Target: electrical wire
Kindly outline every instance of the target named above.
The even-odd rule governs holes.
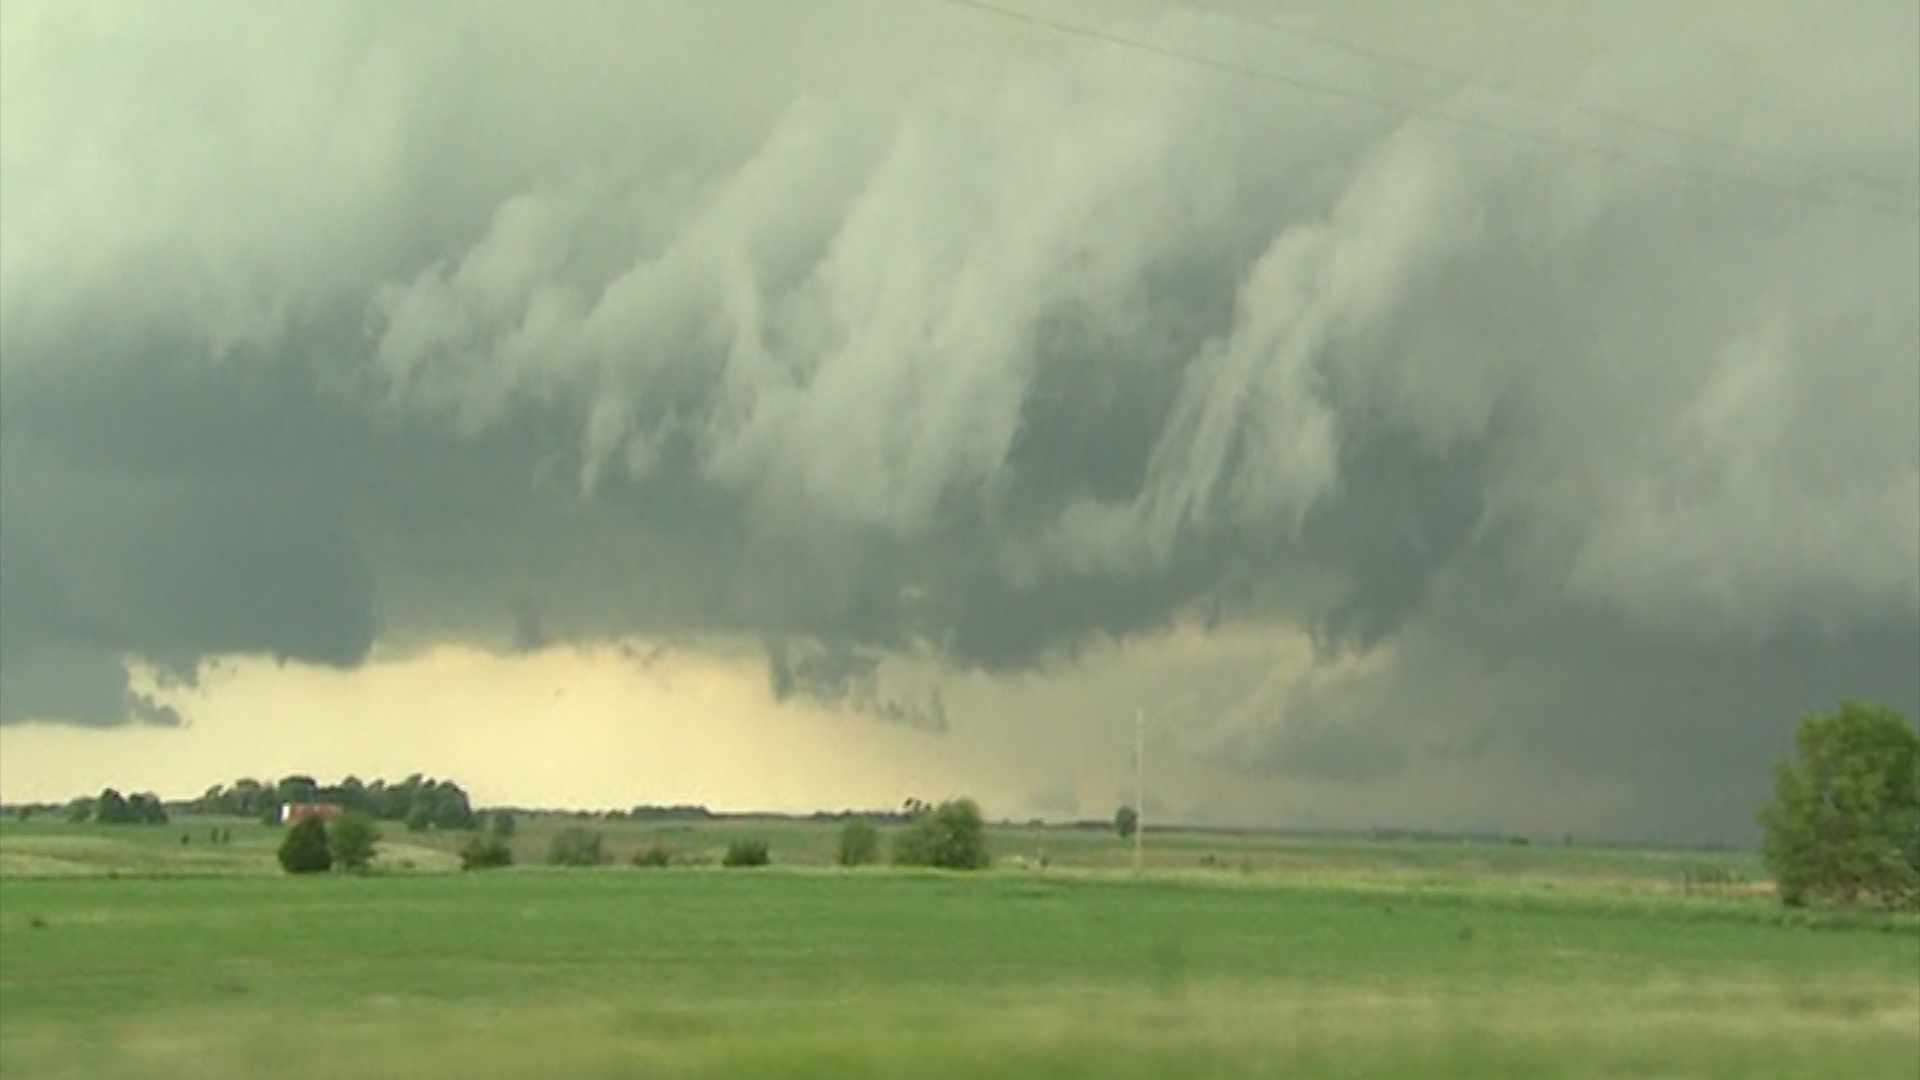
[[[1784,165],[1897,199],[1908,192],[1897,183],[1882,178],[1806,164],[1735,141],[1699,131],[1670,126],[1622,112],[1575,102],[1558,102],[1505,87],[1491,86],[1457,71],[1399,54],[1376,49],[1316,30],[1307,30],[1280,20],[1233,11],[1206,0],[1174,0],[1180,7],[1325,47],[1369,61],[1440,78],[1460,89],[1480,89],[1545,107],[1562,110],[1680,142],[1690,143],[1767,164]]]
[[[985,0],[929,0],[934,2],[1147,54],[1178,63],[1344,101],[1392,113],[1471,130],[1501,138],[1608,160],[1637,164],[1658,171],[1766,191],[1799,201],[1849,209],[1905,221],[1920,221],[1920,210],[1749,175],[1648,159],[1616,146],[1570,140],[1445,110],[1425,107],[1362,91],[1258,67],[1246,65],[1085,24],[1011,8]],[[1724,149],[1685,132],[1663,130],[1660,134],[1677,141]]]

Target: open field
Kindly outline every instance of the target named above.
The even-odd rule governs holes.
[[[1114,838],[1052,830],[1004,830],[994,838],[1004,865],[1031,842],[1052,844],[1049,868],[966,875],[812,869],[798,853],[831,850],[832,828],[791,823],[761,828],[783,865],[764,871],[519,868],[484,874],[405,873],[298,880],[271,872],[272,829],[235,823],[233,845],[196,853],[205,824],[107,829],[8,823],[0,846],[0,1077],[894,1077],[1420,1076],[1920,1077],[1920,928],[1910,918],[1787,918],[1762,896],[1678,894],[1672,870],[1705,857],[1652,852],[1239,837],[1165,837],[1158,868],[1141,877],[1105,868],[1125,855]],[[607,827],[616,854],[664,830],[697,856],[743,828],[725,825]],[[416,854],[422,871],[446,837],[427,835]],[[525,855],[544,843],[539,822],[522,826]]]
[[[1154,871],[1198,871],[1430,885],[1486,885],[1636,892],[1680,891],[1690,887],[1742,893],[1764,888],[1762,868],[1753,853],[1517,844],[1485,841],[1394,840],[1150,829],[1146,863]],[[244,818],[178,818],[168,826],[72,825],[46,815],[24,822],[0,818],[0,876],[280,874],[273,855],[282,831]],[[777,866],[828,867],[835,861],[840,825],[796,819],[724,819],[708,822],[641,822],[545,813],[520,816],[511,845],[519,864],[540,863],[554,832],[577,825],[602,834],[610,860],[619,865],[652,846],[665,847],[681,865],[715,865],[734,839],[765,839]],[[1001,824],[989,827],[990,846],[1003,868],[1122,870],[1132,867],[1132,849],[1109,829]],[[397,823],[382,822],[381,862],[386,870],[453,871],[468,833],[409,832]],[[218,847],[205,843],[209,829],[225,828],[232,842]]]

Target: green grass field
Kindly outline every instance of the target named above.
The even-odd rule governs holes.
[[[993,840],[1002,868],[979,876],[824,869],[834,830],[804,825],[604,826],[616,856],[664,837],[697,862],[736,834],[771,837],[777,865],[766,871],[517,868],[483,874],[436,873],[459,837],[393,835],[384,874],[292,880],[272,868],[273,829],[234,823],[232,846],[202,845],[203,823],[141,829],[9,823],[0,833],[0,1077],[982,1077],[1920,1077],[1920,929],[1911,918],[1791,917],[1749,889],[1685,896],[1675,883],[1706,859],[1734,878],[1753,871],[1748,857],[1557,848],[1183,835],[1156,837],[1154,869],[1135,877],[1117,839],[1065,830],[1001,829]],[[559,821],[531,821],[516,842],[532,858]]]

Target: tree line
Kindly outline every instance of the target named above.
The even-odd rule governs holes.
[[[430,828],[467,830],[475,827],[476,817],[467,792],[452,780],[437,780],[417,773],[391,784],[379,778],[367,783],[352,775],[335,784],[323,785],[306,775],[293,775],[271,782],[243,778],[230,785],[215,785],[184,806],[187,811],[198,814],[257,817],[264,821],[277,821],[281,805],[291,803],[338,805],[344,812],[381,820],[401,822],[412,832]]]
[[[77,823],[92,822],[102,824],[168,824],[168,813],[158,796],[149,792],[141,792],[126,796],[109,786],[97,796],[76,798],[67,805],[66,814],[68,820]]]

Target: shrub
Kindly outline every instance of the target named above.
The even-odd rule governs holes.
[[[1139,814],[1132,806],[1122,806],[1115,812],[1114,825],[1117,832],[1124,841],[1132,839],[1139,826]]]
[[[566,866],[598,866],[606,861],[600,833],[578,826],[571,826],[555,834],[549,844],[547,860],[550,864]]]
[[[741,839],[730,842],[722,861],[722,867],[757,867],[769,865],[770,860],[768,845],[763,839]]]
[[[278,859],[284,870],[291,874],[323,873],[329,871],[333,864],[325,822],[316,816],[299,821],[289,828],[278,850]]]
[[[636,853],[630,858],[633,866],[646,868],[664,868],[671,865],[673,857],[672,849],[663,844],[657,842]]]
[[[330,850],[333,863],[341,869],[352,872],[364,872],[372,861],[381,835],[371,819],[356,813],[342,816],[333,826],[330,837]]]
[[[483,870],[511,866],[514,860],[512,851],[503,838],[493,832],[472,836],[461,850],[461,865],[463,870]]]
[[[978,805],[969,798],[944,802],[930,811],[919,809],[914,820],[894,839],[893,860],[898,865],[931,867],[956,870],[983,869],[991,862],[985,845],[984,824]]]
[[[872,823],[863,819],[855,819],[846,823],[841,832],[839,847],[839,864],[848,867],[872,864],[879,860],[880,848],[880,834]]]

